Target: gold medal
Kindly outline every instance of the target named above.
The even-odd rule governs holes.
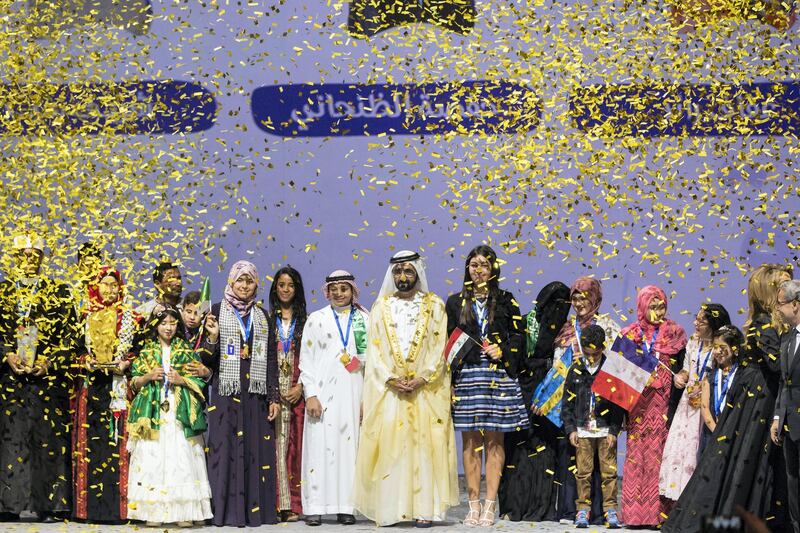
[[[161,404],[160,406],[162,411],[166,413],[167,412],[169,411],[170,407],[169,401],[166,398]]]
[[[241,350],[241,358],[244,359],[248,359],[249,357],[249,345],[245,344]]]
[[[340,357],[340,361],[345,365],[349,364],[351,360],[351,357],[347,351],[343,351]]]
[[[288,358],[289,357],[286,357],[282,359],[280,367],[283,375],[287,376],[292,373],[291,372],[292,370],[290,362]]]

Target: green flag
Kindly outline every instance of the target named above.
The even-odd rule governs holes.
[[[210,281],[208,277],[205,277],[200,293],[200,301],[198,305],[198,310],[201,316],[204,315],[210,311],[211,304]]]

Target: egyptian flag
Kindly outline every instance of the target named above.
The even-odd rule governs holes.
[[[640,344],[627,336],[621,336],[616,339],[611,349],[612,353],[607,356],[605,361],[595,377],[592,388],[593,392],[629,411],[636,404],[653,372],[659,363],[657,357],[652,353],[644,353]]]
[[[450,336],[446,345],[444,355],[448,365],[452,366],[454,360],[457,361],[457,366],[458,366],[470,349],[470,341],[475,342],[470,336],[459,328],[457,326]]]

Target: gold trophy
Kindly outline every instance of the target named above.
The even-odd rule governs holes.
[[[687,392],[689,400],[689,404],[691,407],[696,409],[701,407],[702,399],[702,382],[694,381],[687,386]]]
[[[119,341],[116,334],[117,322],[117,314],[115,308],[111,307],[110,308],[94,313],[89,317],[90,325],[95,332],[91,339],[91,342],[89,347],[94,367],[105,370],[111,370],[116,368],[118,362],[115,359],[116,352]]]
[[[22,365],[28,368],[33,368],[36,360],[38,339],[38,327],[32,322],[25,325],[19,325],[17,332],[17,353]]]

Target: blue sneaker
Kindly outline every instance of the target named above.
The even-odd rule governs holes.
[[[607,528],[612,529],[616,529],[620,528],[620,525],[616,509],[611,508],[607,511],[606,516]]]
[[[575,524],[575,528],[588,528],[589,522],[588,523],[589,517],[589,512],[585,510],[579,510],[576,515]]]

